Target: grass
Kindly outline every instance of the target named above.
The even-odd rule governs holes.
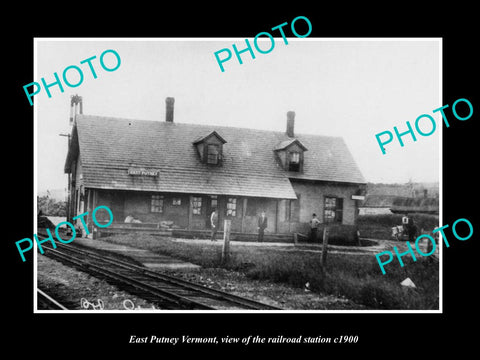
[[[322,288],[320,265],[320,253],[307,252],[298,250],[286,251],[286,247],[268,247],[231,244],[231,255],[228,262],[221,263],[222,242],[212,243],[178,242],[139,233],[108,237],[101,240],[139,247],[194,263],[206,268],[223,268],[240,272],[252,279],[267,280],[287,284],[293,287],[303,288],[308,281],[312,291],[337,296],[342,296],[373,309],[438,309],[439,279],[438,264],[434,263],[428,258],[419,258],[415,263],[409,258],[404,258],[405,266],[401,268],[396,260],[385,267],[386,275],[382,275],[374,254],[362,255],[328,254],[325,280]],[[416,285],[416,289],[404,288],[399,283],[409,276]]]

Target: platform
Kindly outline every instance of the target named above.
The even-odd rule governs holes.
[[[161,270],[190,270],[199,269],[201,266],[163,255],[154,253],[148,250],[140,249],[128,246],[110,243],[103,241],[100,239],[76,238],[75,243],[79,245],[120,254],[131,258],[142,264],[146,267],[152,270],[158,269]]]

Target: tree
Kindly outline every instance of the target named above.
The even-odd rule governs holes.
[[[50,216],[66,216],[66,201],[57,201],[53,199],[47,195],[42,197],[37,196],[37,205],[38,211],[41,211],[43,215]]]

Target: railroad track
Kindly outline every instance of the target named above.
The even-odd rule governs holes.
[[[275,307],[238,296],[210,288],[172,276],[152,271],[146,268],[111,257],[101,255],[96,252],[79,248],[71,245],[57,244],[57,250],[49,246],[44,246],[46,256],[75,267],[94,276],[103,278],[110,283],[157,305],[162,309],[177,310],[281,310]]]
[[[68,309],[53,298],[40,289],[37,288],[37,308],[42,310],[46,309],[51,310],[68,310]]]

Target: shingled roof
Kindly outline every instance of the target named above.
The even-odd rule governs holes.
[[[303,173],[289,172],[284,170],[277,161],[273,150],[281,142],[289,139],[285,133],[280,132],[221,126],[188,124],[173,122],[139,120],[83,115],[77,115],[72,137],[72,145],[69,150],[65,166],[65,172],[70,172],[71,163],[79,150],[82,165],[84,186],[92,188],[208,194],[247,196],[292,199],[297,199],[289,178],[365,184],[364,178],[355,163],[342,138],[313,135],[296,134],[296,138],[309,150],[305,152]],[[223,149],[222,166],[212,166],[201,162],[193,142],[201,136],[216,131],[226,142]],[[129,167],[140,167],[159,170],[159,176],[136,176],[128,175]]]

